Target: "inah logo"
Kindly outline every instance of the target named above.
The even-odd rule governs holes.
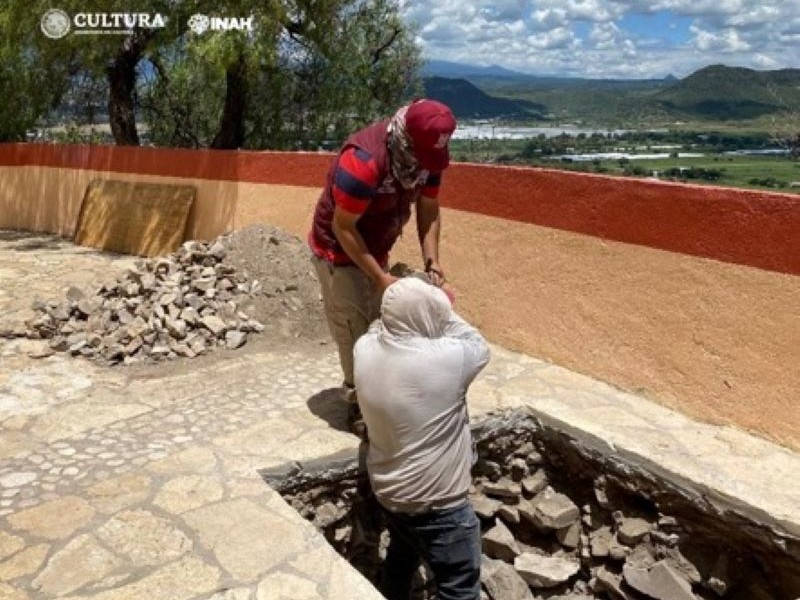
[[[65,36],[70,31],[70,19],[67,13],[59,9],[50,9],[43,14],[40,22],[40,26],[44,35],[52,39],[58,39]]]
[[[194,14],[189,18],[188,23],[189,28],[195,33],[199,35],[203,33],[208,29],[210,24],[210,20],[208,16],[201,14]]]
[[[232,30],[241,31],[253,31],[253,17],[242,18],[232,17],[211,17],[201,14],[193,14],[188,21],[188,26],[194,33],[199,35],[204,33],[209,30],[216,31],[228,31]]]

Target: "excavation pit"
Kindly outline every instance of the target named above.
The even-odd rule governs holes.
[[[483,541],[482,591],[489,600],[545,599],[550,600],[671,600],[675,599],[794,600],[800,596],[800,540],[759,515],[699,491],[693,484],[615,453],[602,452],[565,430],[546,424],[525,409],[489,415],[472,427],[478,450],[470,499],[481,520]],[[340,554],[377,586],[380,579],[388,535],[355,456],[339,455],[305,464],[296,464],[261,474],[302,516],[313,523]],[[435,598],[435,586],[422,566],[414,585],[414,598]]]

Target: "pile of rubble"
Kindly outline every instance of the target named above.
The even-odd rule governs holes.
[[[779,593],[791,564],[782,553],[763,543],[737,521],[725,522],[719,514],[707,512],[702,499],[666,486],[651,474],[591,454],[578,442],[513,414],[478,426],[478,460],[474,468],[470,500],[481,521],[483,553],[482,598],[488,600],[748,600],[794,599]],[[373,499],[369,500],[369,483],[353,464],[343,470],[331,465],[319,471],[292,468],[288,473],[262,473],[267,481],[304,517],[320,528],[331,545],[371,581],[380,582],[388,535]],[[413,599],[420,600],[435,598],[435,583],[423,567],[415,579]]]
[[[675,518],[667,516],[628,515],[610,505],[604,491],[601,477],[595,490],[595,502],[588,502],[579,507],[569,496],[554,490],[542,465],[542,454],[529,443],[515,450],[506,466],[484,460],[479,467],[486,474],[476,478],[472,503],[483,524],[483,552],[482,584],[490,600],[533,600],[535,593],[562,600],[580,600],[599,597],[621,600],[645,598],[660,600],[698,600],[691,587],[702,582],[699,572],[681,553],[678,547],[681,529]],[[711,589],[722,594],[726,588],[723,579],[713,577],[707,581]]]
[[[49,352],[65,352],[114,364],[197,356],[216,346],[239,347],[245,344],[250,333],[263,331],[264,326],[241,309],[242,302],[261,292],[261,285],[225,262],[226,247],[220,240],[209,243],[187,241],[177,252],[165,257],[140,260],[113,283],[103,285],[90,295],[76,287],[69,288],[64,301],[35,302],[36,317],[27,323],[30,337],[49,339]]]

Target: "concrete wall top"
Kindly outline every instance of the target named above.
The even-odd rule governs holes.
[[[589,235],[602,238],[800,276],[800,196],[707,186],[699,186],[560,171],[549,169],[454,163],[445,175],[441,200],[446,207]],[[331,153],[229,151],[83,145],[0,144],[0,166],[37,166],[241,182],[321,187],[331,159]]]

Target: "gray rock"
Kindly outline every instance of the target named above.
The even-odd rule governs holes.
[[[609,527],[605,526],[597,530],[590,533],[590,545],[591,555],[596,558],[603,558],[609,556],[609,549],[612,539],[612,533]]]
[[[218,336],[225,332],[228,328],[226,324],[218,317],[214,315],[204,316],[201,320],[201,324],[212,333],[216,336]]]
[[[533,600],[533,596],[528,585],[511,565],[501,560],[493,560],[484,556],[481,565],[481,582],[490,600]]]
[[[630,595],[621,588],[622,581],[622,577],[614,574],[607,570],[605,567],[601,566],[596,573],[596,584],[593,591],[600,592],[604,592],[613,600],[631,600]]]
[[[471,501],[476,514],[480,517],[486,519],[490,519],[494,517],[498,510],[503,504],[499,501],[488,498],[481,494],[472,497]]]
[[[179,340],[184,339],[187,334],[187,323],[180,319],[174,319],[168,318],[165,322],[166,329],[173,337]]]
[[[570,498],[563,494],[558,493],[548,488],[540,493],[524,508],[520,504],[520,515],[528,520],[541,530],[562,529],[577,521],[580,517],[580,511]]]
[[[617,537],[619,541],[626,545],[633,546],[637,544],[650,532],[651,528],[650,523],[643,519],[639,518],[623,518],[617,530]]]
[[[225,335],[225,340],[226,346],[230,349],[235,349],[241,347],[246,341],[247,337],[247,333],[237,330],[229,330]]]
[[[607,481],[605,477],[601,475],[594,480],[594,491],[595,497],[600,507],[606,509],[610,509],[610,502],[606,491]]]
[[[526,462],[530,467],[534,467],[540,465],[544,462],[543,456],[538,451],[534,450],[528,454],[526,458]]]
[[[482,539],[483,552],[489,557],[504,560],[511,563],[517,555],[521,554],[521,550],[513,535],[503,522],[498,519],[496,525],[483,534]]]
[[[66,292],[66,296],[67,300],[73,303],[77,303],[81,300],[83,300],[86,296],[85,292],[79,288],[75,286],[70,286]]]
[[[517,556],[514,562],[514,568],[531,587],[538,588],[549,588],[566,582],[580,570],[580,563],[575,559],[561,557],[547,556],[527,552]]]
[[[639,592],[657,600],[698,600],[692,591],[691,586],[678,572],[668,565],[666,561],[662,560],[654,564],[648,569],[637,568],[627,564],[623,566],[623,578],[629,586]]]
[[[518,509],[514,506],[504,504],[496,511],[496,516],[500,518],[505,522],[509,524],[515,525],[520,523],[520,517]]]
[[[535,496],[547,487],[548,481],[545,473],[542,469],[538,469],[534,474],[527,477],[522,480],[522,488],[525,494],[529,497]]]
[[[517,499],[521,493],[521,489],[519,484],[514,482],[510,479],[503,477],[496,482],[488,481],[484,482],[482,489],[483,493],[490,497],[506,499]]]
[[[580,542],[581,529],[580,522],[577,521],[572,524],[564,528],[557,530],[556,535],[558,540],[561,545],[570,550],[577,548]]]

